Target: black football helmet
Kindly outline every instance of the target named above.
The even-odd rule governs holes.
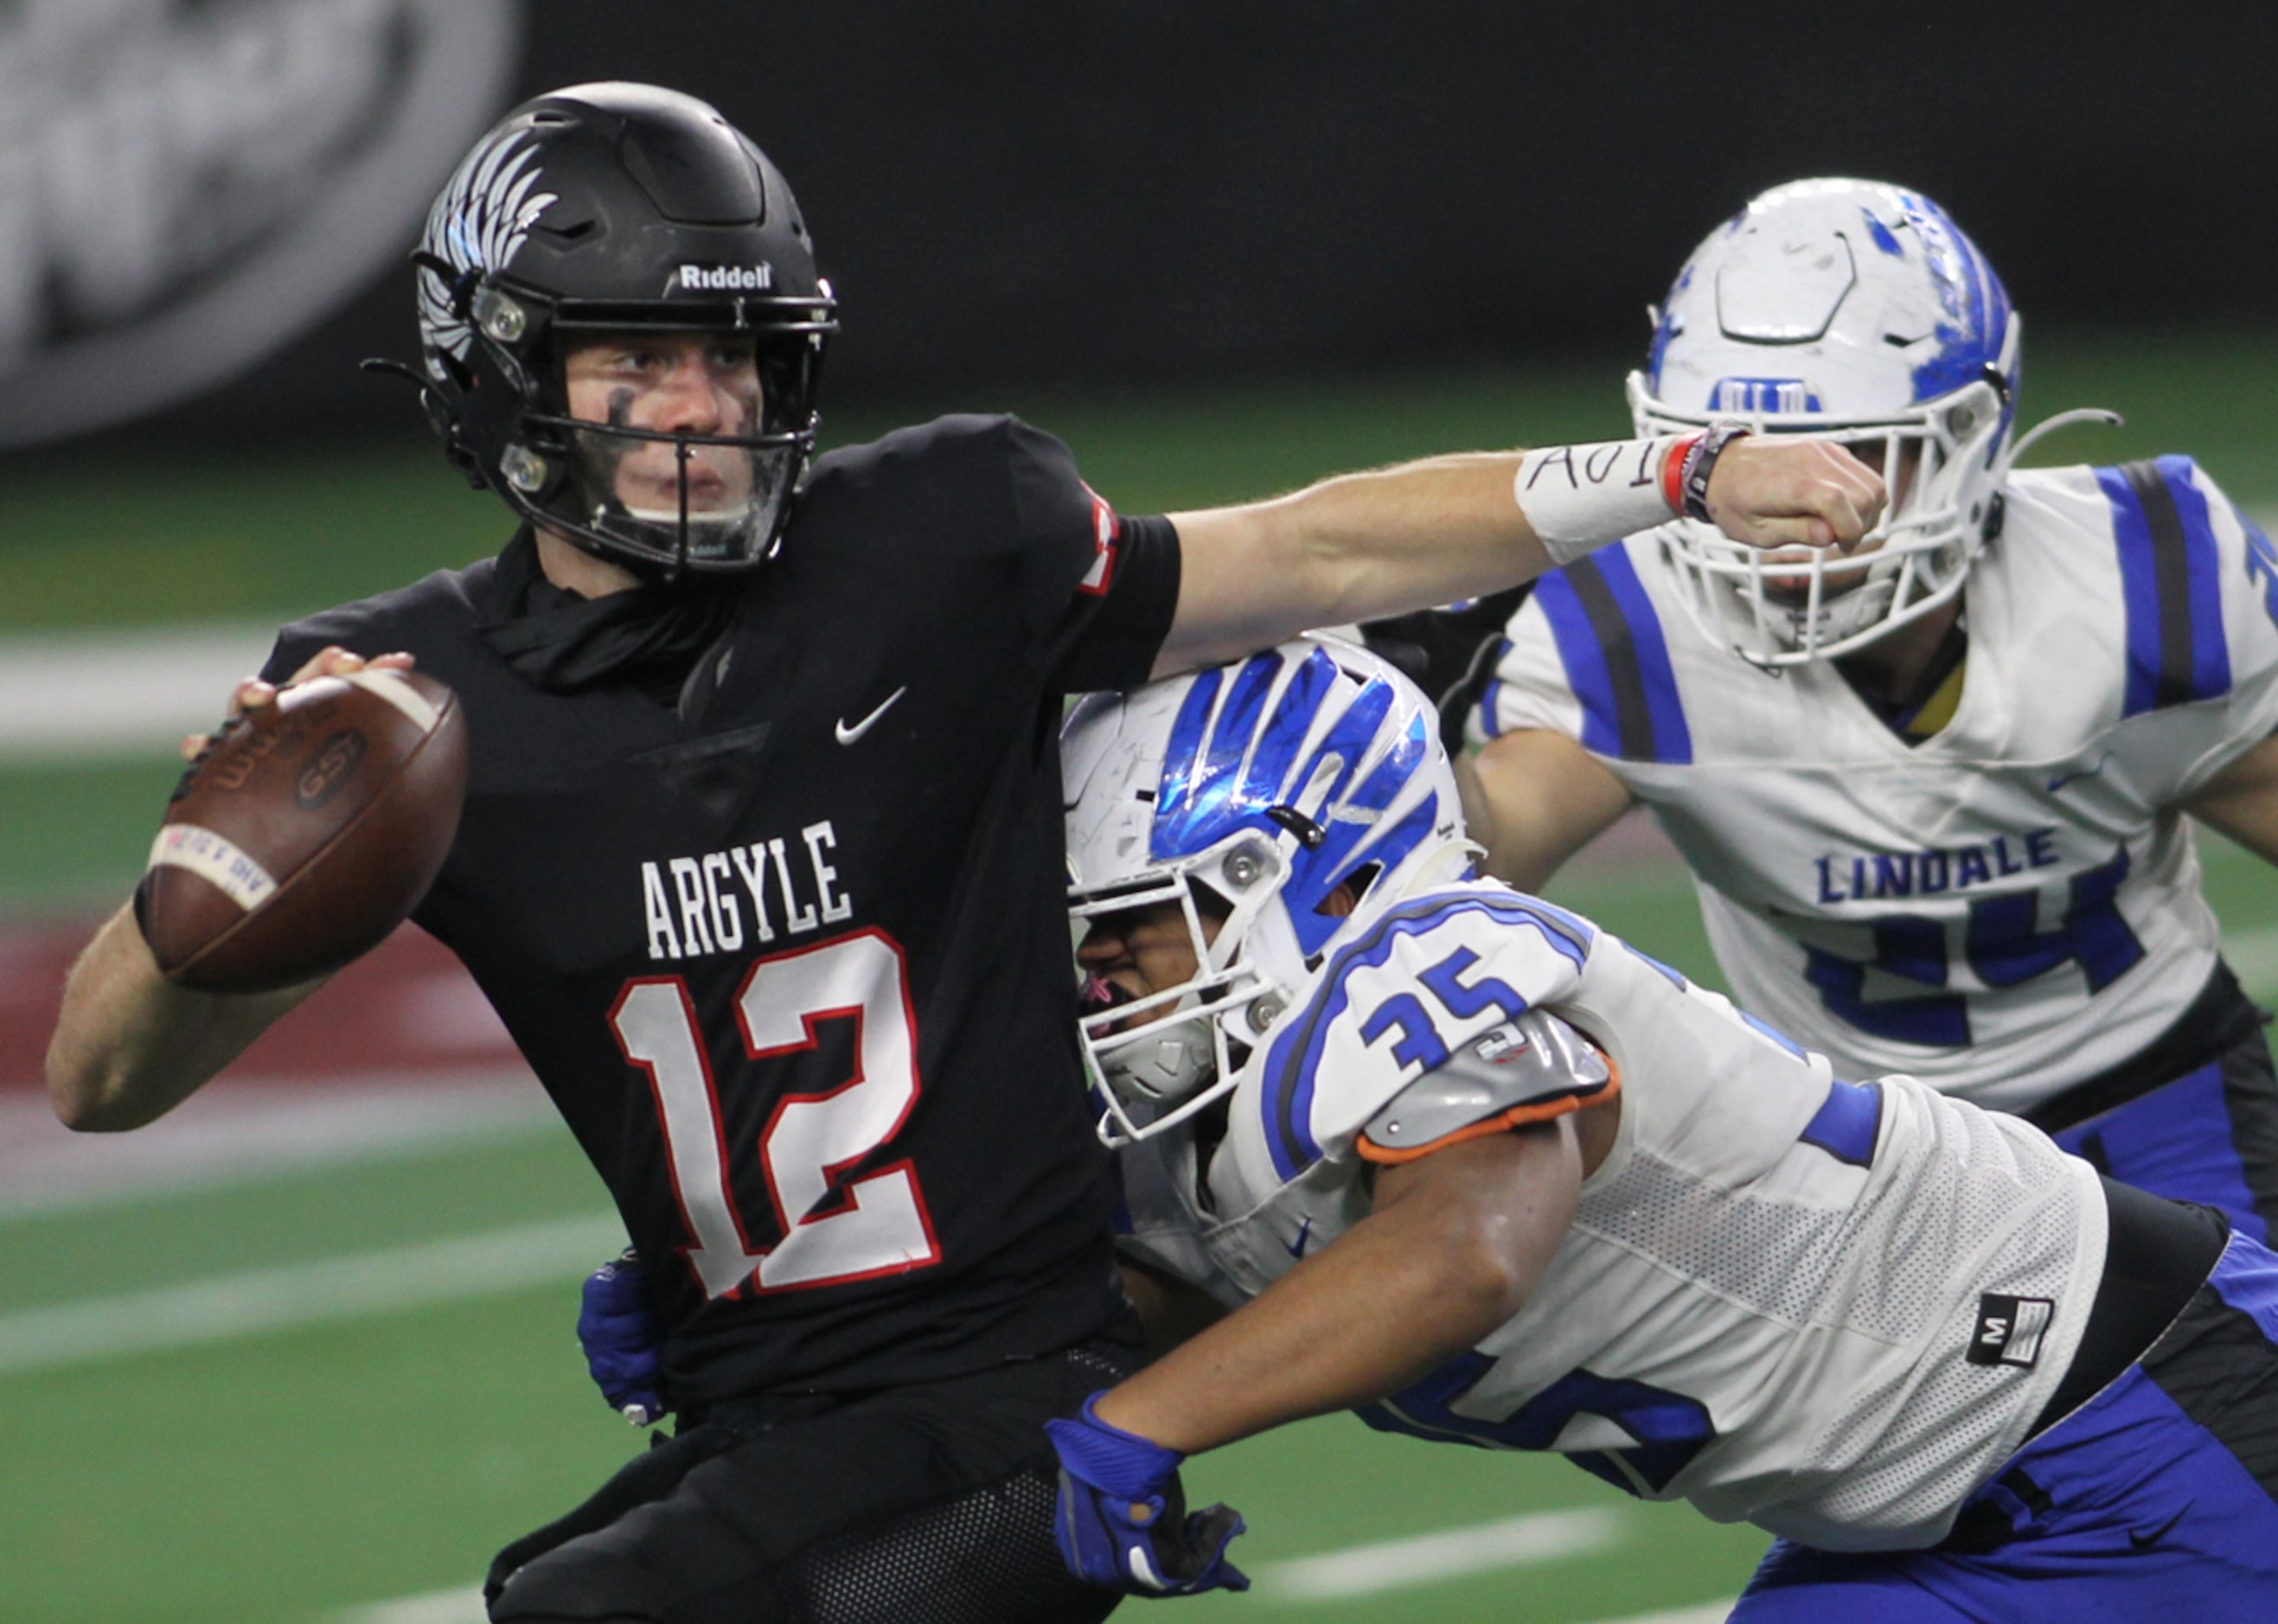
[[[757,147],[707,103],[662,88],[620,82],[573,86],[516,107],[474,147],[433,205],[416,263],[427,412],[453,461],[531,521],[653,579],[751,568],[774,552],[815,436],[817,381],[836,308],[787,183]],[[572,417],[563,364],[582,335],[645,329],[730,336],[755,346],[761,399],[755,418],[736,433],[673,432]],[[630,458],[666,472],[621,483],[618,470]],[[646,485],[654,499],[628,499],[621,484]]]

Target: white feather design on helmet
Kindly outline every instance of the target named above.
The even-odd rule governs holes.
[[[475,269],[495,274],[508,269],[534,225],[558,194],[534,191],[543,179],[539,147],[526,129],[510,129],[495,133],[470,152],[432,209],[422,244],[423,251],[448,263],[460,273]],[[473,338],[471,328],[452,306],[449,286],[432,266],[422,266],[417,280],[419,312],[431,370],[438,367],[432,352],[443,351],[463,360]]]

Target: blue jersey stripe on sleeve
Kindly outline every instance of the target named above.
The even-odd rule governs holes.
[[[1692,745],[1662,624],[1626,547],[1602,548],[1593,559],[1620,610],[1652,724],[1654,760],[1681,765],[1692,761]]]
[[[2160,617],[2151,532],[2142,504],[2127,475],[2118,468],[2098,468],[2095,473],[2112,513],[2114,545],[2121,572],[2126,632],[2126,674],[2122,716],[2133,716],[2154,708],[2160,663]]]
[[[2191,478],[2192,465],[2187,457],[2167,456],[2095,471],[2112,512],[2127,627],[2127,664],[2123,716],[2221,696],[2230,689],[2231,675],[2221,609],[2219,552],[2205,499]]]
[[[1832,1081],[1827,1098],[1798,1138],[1824,1150],[1844,1163],[1861,1167],[1870,1166],[1879,1130],[1883,1095],[1876,1085]]]
[[[1569,681],[1582,708],[1582,745],[1595,754],[1620,758],[1626,756],[1615,697],[1615,686],[1606,655],[1577,594],[1568,569],[1556,570],[1539,578],[1533,599],[1543,607]]]
[[[2221,606],[2220,549],[2207,501],[2193,477],[2195,466],[2189,457],[2169,454],[2156,458],[2156,467],[2180,523],[2187,566],[2190,634],[2191,693],[2194,698],[2217,698],[2230,691],[2231,675]]]
[[[1596,753],[1618,759],[1686,765],[1693,759],[1689,732],[1660,619],[1626,550],[1611,546],[1540,579],[1536,588],[1584,716],[1583,745]]]

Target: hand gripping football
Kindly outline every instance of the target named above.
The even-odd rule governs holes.
[[[183,777],[154,846],[137,905],[143,933],[164,975],[177,984],[214,993],[251,993],[286,987],[333,971],[378,943],[422,899],[451,849],[464,796],[467,752],[462,708],[447,686],[420,673],[369,667],[351,675],[316,678],[279,690],[275,702],[227,725]]]

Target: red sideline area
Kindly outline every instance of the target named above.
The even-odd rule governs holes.
[[[241,1081],[294,1082],[374,1074],[459,1073],[521,1064],[501,1025],[457,960],[424,931],[405,925],[371,953],[352,964],[268,1033],[223,1074]],[[40,1087],[44,1056],[67,970],[100,921],[0,926],[0,1087]]]

